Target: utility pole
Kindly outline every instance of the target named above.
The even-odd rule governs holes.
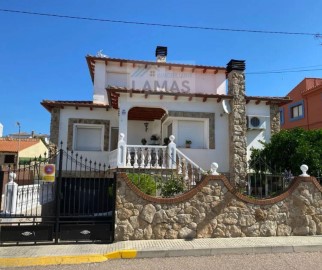
[[[21,127],[20,122],[17,122],[18,128],[18,145],[17,158],[17,162],[16,166],[18,170],[19,162],[19,158],[20,144],[20,131]]]

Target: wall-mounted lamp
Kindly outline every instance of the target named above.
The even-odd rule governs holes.
[[[144,123],[145,129],[146,133],[148,131],[148,127],[149,123],[147,122]]]

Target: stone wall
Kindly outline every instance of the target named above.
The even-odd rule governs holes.
[[[271,104],[270,107],[270,121],[271,135],[273,135],[279,132],[280,130],[280,121],[279,106],[276,104]]]
[[[234,184],[242,186],[245,184],[245,180],[247,173],[247,152],[246,131],[247,127],[246,118],[246,111],[245,88],[245,79],[244,72],[239,70],[231,70],[228,75],[228,94],[233,95],[233,99],[231,101],[231,105],[232,111],[229,115],[229,132],[230,136],[229,151],[229,159],[230,177],[230,181]]]
[[[297,177],[286,192],[274,198],[259,200],[245,196],[235,191],[230,182],[223,176],[208,176],[192,190],[180,196],[173,198],[160,198],[152,197],[143,193],[134,186],[127,177],[125,173],[119,173],[117,181],[116,224],[115,241],[151,239],[202,238],[227,237],[309,235],[322,234],[322,188],[314,177]]]
[[[59,136],[59,131],[60,113],[60,109],[58,108],[53,108],[51,112],[51,116],[50,133],[50,140],[53,144],[57,145],[60,143],[58,142]]]

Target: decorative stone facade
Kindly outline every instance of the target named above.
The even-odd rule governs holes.
[[[195,112],[177,111],[169,111],[167,116],[176,117],[196,118],[202,118],[209,119],[209,149],[215,149],[215,115],[214,113],[200,112]]]
[[[279,106],[276,104],[271,104],[270,107],[270,121],[271,135],[273,135],[279,132],[280,130],[280,121]]]
[[[109,120],[93,119],[86,119],[74,118],[70,118],[68,122],[68,130],[67,143],[68,149],[73,149],[73,137],[74,127],[73,129],[74,124],[86,124],[91,125],[89,124],[98,125],[104,125],[104,151],[109,151],[109,130],[110,122]]]
[[[60,144],[59,143],[58,141],[59,137],[59,131],[60,113],[60,109],[58,108],[53,108],[51,112],[51,116],[50,133],[50,141],[56,145]]]
[[[116,224],[115,241],[151,239],[177,239],[228,237],[310,235],[322,234],[322,188],[314,177],[299,177],[295,179],[289,189],[284,193],[271,199],[259,200],[247,197],[236,192],[228,180],[223,176],[208,176],[194,189],[176,198],[155,198],[141,192],[128,179],[125,173],[120,173],[117,180]]]
[[[247,151],[246,132],[247,128],[246,115],[245,83],[244,69],[244,65],[243,61],[231,60],[228,64],[227,68],[228,74],[228,93],[234,97],[231,101],[231,112],[229,115],[229,132],[230,136],[229,151],[229,156],[230,180],[234,185],[244,186],[246,182],[245,180],[247,173]],[[238,67],[241,62],[242,68]],[[236,62],[237,63],[237,70],[236,67]]]

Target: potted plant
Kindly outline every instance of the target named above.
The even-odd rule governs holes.
[[[158,136],[156,135],[152,135],[150,138],[150,139],[152,143],[152,144],[156,145],[158,140],[159,140]]]
[[[170,141],[169,137],[165,137],[163,141],[165,143],[162,145],[167,146],[170,142]]]
[[[192,143],[192,141],[191,140],[187,140],[185,141],[186,147],[186,148],[190,148],[190,147]]]
[[[142,145],[146,145],[147,141],[145,138],[144,139],[143,137],[141,141]]]

